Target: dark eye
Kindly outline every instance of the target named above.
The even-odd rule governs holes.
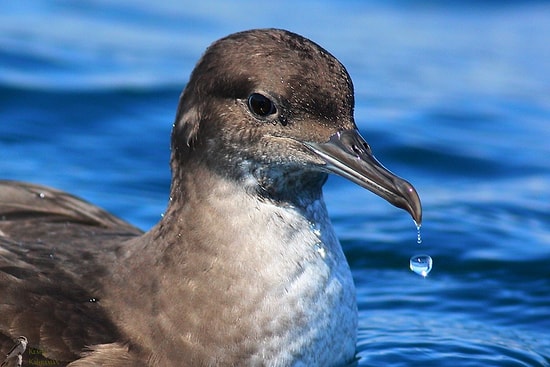
[[[269,98],[261,94],[257,93],[252,93],[248,98],[248,106],[251,112],[258,116],[263,117],[274,114],[277,112],[275,105]]]

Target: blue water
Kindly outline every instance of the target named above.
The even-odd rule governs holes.
[[[359,366],[550,366],[550,4],[546,2],[448,2],[444,7],[434,2],[291,1],[182,4],[177,1],[160,2],[128,0],[48,1],[4,1],[0,6],[0,177],[47,184],[80,195],[146,230],[155,223],[166,206],[169,183],[169,136],[179,94],[198,58],[210,42],[235,31],[258,27],[283,27],[302,34],[325,46],[347,66],[356,86],[356,122],[377,156],[390,169],[414,183],[424,204],[423,244],[416,244],[416,228],[407,214],[353,184],[333,176],[326,185],[325,196],[333,222],[349,260],[356,281],[360,314],[358,350]],[[425,279],[409,270],[409,257],[425,252],[434,258],[433,271]]]

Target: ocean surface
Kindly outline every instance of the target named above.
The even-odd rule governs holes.
[[[550,3],[533,1],[446,2],[272,1],[197,2],[192,5],[177,1],[111,0],[59,1],[13,0],[0,3],[0,177],[46,184],[83,197],[146,230],[158,221],[166,206],[169,186],[169,137],[178,98],[196,61],[211,42],[234,31],[260,27],[284,27],[318,42],[343,62],[354,80],[356,92],[356,123],[377,157],[387,167],[414,184],[424,203],[423,242],[418,245],[416,229],[408,214],[350,182],[333,176],[325,186],[325,199],[335,227],[349,261],[356,281],[360,316],[357,352],[358,366],[550,366]],[[435,260],[432,272],[425,279],[409,270],[409,257],[425,252]]]

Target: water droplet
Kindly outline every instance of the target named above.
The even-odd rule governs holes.
[[[90,297],[89,302],[94,303],[97,301],[96,298],[91,298]]]
[[[316,223],[312,222],[310,222],[310,229],[315,236],[319,238],[321,237],[321,231],[318,227]]]
[[[44,199],[46,195],[44,194],[46,193],[41,192],[38,194],[39,198],[43,199],[43,197]]]
[[[432,270],[433,262],[432,258],[428,255],[416,255],[410,258],[410,269],[414,272],[424,277],[426,277],[430,272]]]
[[[319,255],[324,259],[326,257],[326,253],[325,249],[322,244],[323,243],[319,243],[321,242],[315,244],[315,248]]]
[[[420,244],[422,243],[421,232],[421,224],[416,224],[417,232],[417,243]]]

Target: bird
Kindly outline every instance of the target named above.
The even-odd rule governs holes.
[[[7,366],[10,361],[15,361],[15,366],[20,367],[22,366],[22,356],[26,349],[28,342],[26,336],[19,336],[16,340],[14,345],[11,349],[7,354],[5,359],[0,366],[2,367]]]
[[[171,182],[167,208],[159,221],[146,233],[89,202],[60,190],[30,183],[7,180],[0,181],[0,342],[3,350],[14,335],[26,335],[31,346],[40,350],[44,357],[72,367],[109,366],[339,366],[355,362],[358,311],[352,274],[328,214],[321,190],[329,174],[340,175],[409,213],[418,225],[423,219],[419,195],[411,183],[390,172],[378,161],[354,122],[354,89],[350,75],[340,61],[315,42],[287,30],[270,28],[241,31],[217,40],[208,47],[195,66],[179,100],[171,135]]]

